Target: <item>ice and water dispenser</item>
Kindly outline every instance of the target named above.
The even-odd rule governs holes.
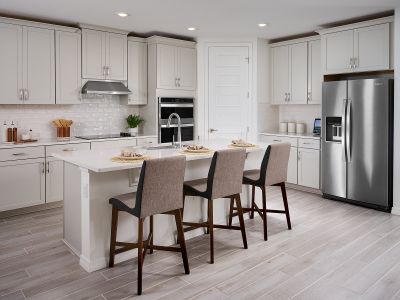
[[[326,117],[326,141],[337,142],[341,142],[342,140],[343,133],[342,122],[342,118],[340,117]]]

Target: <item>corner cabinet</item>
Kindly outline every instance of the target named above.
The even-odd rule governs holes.
[[[283,42],[272,45],[271,56],[271,64],[272,86],[271,103],[280,105],[283,104],[317,104],[321,103],[322,85],[322,78],[320,70],[320,43],[319,39],[311,38]]]
[[[393,42],[390,38],[390,34],[392,21],[391,17],[380,19],[318,31],[321,35],[322,47],[321,56],[322,54],[322,70],[323,74],[334,74],[360,72],[388,70],[391,68],[390,59],[391,46]]]
[[[50,29],[11,24],[0,23],[0,38],[2,42],[0,48],[2,54],[0,60],[0,90],[2,91],[0,97],[0,104],[55,104],[55,65],[54,42],[54,30]]]
[[[131,90],[132,94],[128,95],[128,100],[127,104],[134,105],[147,105],[147,45],[144,40],[136,38],[129,38],[128,43],[128,88]]]
[[[56,104],[80,104],[81,78],[81,34],[79,29],[75,32],[56,31]]]
[[[192,42],[188,42],[190,46],[179,46],[162,43],[156,44],[156,72],[157,88],[162,89],[183,90],[192,91],[196,90],[196,79],[197,65],[196,50]]]
[[[102,79],[127,81],[127,33],[106,32],[106,31],[97,30],[82,28],[82,78],[87,79]]]

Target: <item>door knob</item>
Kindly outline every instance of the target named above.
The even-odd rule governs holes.
[[[210,128],[209,131],[211,133],[218,131],[217,129]]]

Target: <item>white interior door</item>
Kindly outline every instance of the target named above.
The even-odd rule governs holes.
[[[209,120],[208,134],[209,138],[227,138],[231,139],[242,138],[246,140],[249,126],[248,118],[250,106],[249,91],[249,48],[244,46],[236,46],[232,47],[209,47],[209,69],[208,90],[209,104],[208,108]]]

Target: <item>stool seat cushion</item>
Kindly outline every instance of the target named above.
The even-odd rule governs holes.
[[[135,207],[136,201],[136,193],[125,193],[127,194],[123,194],[116,196],[115,196],[109,200],[109,203],[114,206],[119,210],[127,212],[134,215],[135,216],[139,217],[140,215],[140,210]]]
[[[189,181],[184,182],[184,187],[183,187],[185,196],[186,195],[193,196],[198,196],[206,198],[209,198],[209,195],[207,195],[207,178],[202,178],[204,179],[200,179]]]
[[[250,170],[244,171],[243,176],[243,184],[245,184],[258,185],[260,181],[260,170],[254,169],[255,170]]]

